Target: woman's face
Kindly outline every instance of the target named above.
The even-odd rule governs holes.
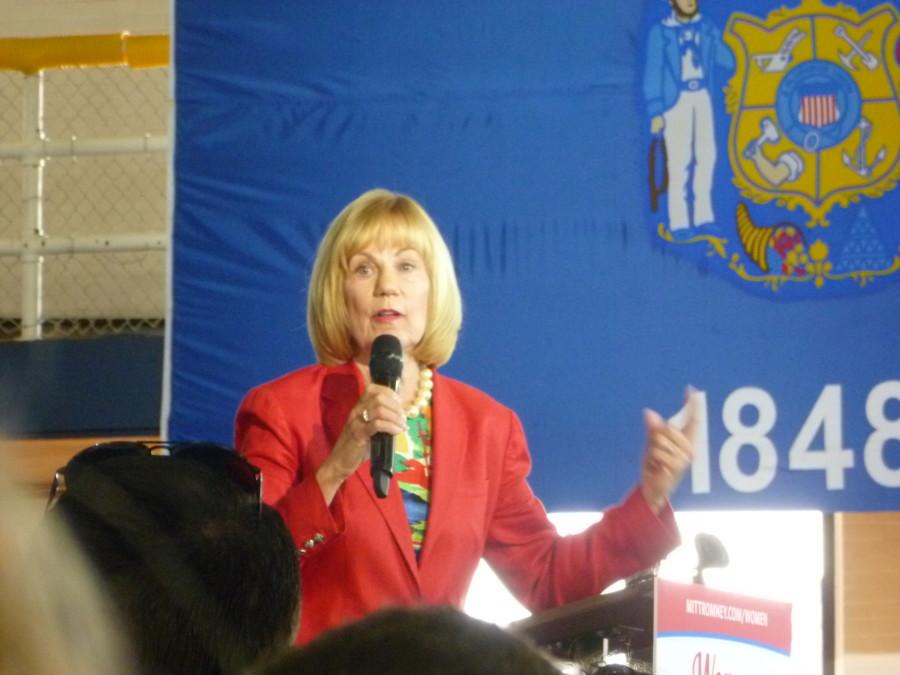
[[[424,336],[427,319],[430,281],[424,260],[419,253],[412,249],[380,244],[375,242],[351,257],[344,287],[350,322],[350,332],[356,351],[355,357],[367,360],[372,343],[377,336],[388,333],[396,336],[408,355]]]

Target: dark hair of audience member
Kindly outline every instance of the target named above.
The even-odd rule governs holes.
[[[216,675],[242,672],[253,663],[292,643],[299,621],[299,572],[295,545],[279,514],[265,505],[260,512],[228,478],[192,461],[145,455],[129,455],[110,459],[80,470],[52,512],[64,519],[84,548],[119,609],[145,672],[173,675]]]
[[[32,674],[49,675],[125,675],[133,671],[125,640],[116,627],[111,608],[102,594],[88,564],[66,530],[57,523],[43,525],[40,506],[29,504],[29,498],[10,482],[6,466],[0,468],[0,617],[0,675]]]
[[[276,658],[257,671],[257,675],[436,675],[558,675],[559,671],[537,650],[523,640],[495,625],[470,617],[455,609],[447,607],[418,607],[382,610],[358,621],[325,633],[303,647],[295,648]]]

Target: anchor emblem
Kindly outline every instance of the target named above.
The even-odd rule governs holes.
[[[873,169],[885,159],[886,155],[886,149],[883,145],[877,153],[874,160],[871,164],[867,163],[867,147],[872,131],[872,125],[869,120],[863,117],[857,126],[860,133],[860,138],[856,149],[853,153],[853,158],[847,151],[843,151],[842,156],[844,164],[855,173],[862,177],[867,177],[871,175]]]
[[[863,64],[870,70],[875,70],[879,64],[878,58],[870,52],[865,51],[864,47],[871,37],[872,33],[869,30],[858,42],[853,40],[846,31],[846,27],[841,23],[834,28],[834,35],[850,45],[851,53],[839,52],[840,59],[846,68],[851,71],[855,71],[854,59],[857,55]]]

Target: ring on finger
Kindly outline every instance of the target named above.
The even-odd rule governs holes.
[[[364,422],[365,423],[369,423],[370,419],[369,414],[367,409],[363,409],[361,416]]]

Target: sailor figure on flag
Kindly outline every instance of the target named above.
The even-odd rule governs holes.
[[[647,55],[643,84],[643,92],[651,122],[651,135],[662,134],[665,140],[668,177],[668,226],[674,239],[683,240],[692,237],[697,229],[714,225],[716,220],[712,202],[713,177],[717,153],[714,129],[713,109],[710,92],[717,92],[715,73],[716,66],[731,69],[734,65],[733,55],[723,42],[718,28],[700,14],[698,0],[670,0],[673,13],[649,29]]]

